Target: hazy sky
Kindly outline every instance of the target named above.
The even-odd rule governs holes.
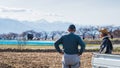
[[[21,20],[35,21],[37,20],[44,19],[50,22],[57,21],[64,21],[76,23],[83,25],[120,25],[120,0],[0,0],[0,17],[3,18],[9,18]]]

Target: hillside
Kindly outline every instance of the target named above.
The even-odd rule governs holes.
[[[31,30],[37,31],[38,32],[43,31],[47,31],[47,32],[60,30],[61,31],[66,31],[68,26],[69,26],[70,23],[68,22],[63,22],[59,21],[53,22],[49,22],[45,20],[41,20],[32,22],[26,21],[21,21],[10,19],[6,19],[0,18],[0,33],[7,33],[11,32],[20,33],[24,31]]]

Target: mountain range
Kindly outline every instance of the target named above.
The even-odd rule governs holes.
[[[68,27],[71,23],[72,22],[63,22],[61,21],[49,22],[43,19],[36,21],[32,22],[28,21],[19,21],[14,19],[0,18],[0,34],[5,33],[13,32],[16,33],[21,33],[28,30],[33,30],[37,32],[46,31],[46,32],[55,31],[66,31]]]

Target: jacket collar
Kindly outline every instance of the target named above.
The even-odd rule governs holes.
[[[109,38],[109,36],[104,36],[103,39]]]
[[[74,32],[70,32],[69,34],[74,34]]]

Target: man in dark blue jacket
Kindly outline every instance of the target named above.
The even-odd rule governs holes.
[[[102,36],[103,38],[100,48],[99,52],[101,53],[110,54],[112,53],[113,47],[113,46],[108,36],[109,32],[107,31],[108,30],[104,28],[100,30],[101,34],[101,38]]]
[[[62,61],[62,68],[70,68],[68,67],[73,68],[79,68],[80,66],[80,54],[81,56],[85,49],[85,43],[83,41],[78,35],[74,34],[74,33],[76,30],[75,24],[74,26],[73,24],[69,26],[68,31],[71,32],[67,35],[62,36],[59,40],[56,41],[54,45],[57,51],[61,54],[63,54]],[[63,45],[63,49],[64,50],[60,49],[59,45],[62,44]],[[79,50],[79,45],[81,47]]]

